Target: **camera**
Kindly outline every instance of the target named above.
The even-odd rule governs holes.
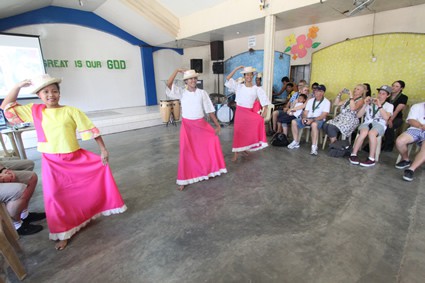
[[[350,93],[348,92],[350,91],[346,88],[344,88],[342,92],[346,94]]]
[[[304,122],[305,125],[308,121],[308,119],[304,119],[303,123]]]

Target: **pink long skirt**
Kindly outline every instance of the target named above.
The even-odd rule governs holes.
[[[177,185],[186,185],[209,179],[209,177],[214,177],[227,172],[226,166],[224,160],[219,138],[215,133],[215,131],[211,125],[204,119],[191,120],[183,118],[180,133],[180,153],[177,176]]]
[[[240,106],[237,106],[234,121],[234,137],[233,141],[232,152],[250,151],[254,151],[262,149],[268,146],[265,130],[264,120],[262,116],[255,112],[253,112],[253,108],[248,108]]]
[[[110,215],[124,212],[127,208],[124,203],[108,165],[104,166],[101,161],[101,157],[85,149],[80,149],[74,152],[65,154],[42,154],[42,173],[45,208],[48,226],[50,231],[49,238],[52,240],[64,240],[68,239],[86,225],[90,220],[102,215]]]

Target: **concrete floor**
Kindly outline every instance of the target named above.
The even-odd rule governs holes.
[[[28,273],[27,282],[276,282],[425,282],[425,179],[423,167],[419,170],[415,180],[410,183],[402,180],[402,171],[393,168],[397,153],[382,153],[379,164],[369,169],[351,165],[347,160],[328,157],[322,150],[317,157],[309,155],[309,145],[303,144],[299,150],[271,147],[242,158],[236,163],[231,162],[232,127],[224,128],[221,136],[222,146],[229,173],[213,179],[188,186],[185,192],[177,192],[175,183],[178,157],[178,127],[155,127],[103,136],[111,155],[110,162],[114,175],[129,209],[124,214],[98,218],[73,237],[66,250],[59,252],[54,249],[54,242],[48,240],[48,229],[45,221],[41,222],[45,230],[35,235],[22,237],[21,242],[25,252],[22,257]],[[30,208],[39,211],[43,209],[41,180]],[[33,149],[27,151],[29,158],[36,161],[36,171],[40,174],[40,154]],[[98,152],[94,141],[82,142],[84,148]],[[20,282],[9,268],[8,277],[11,282]]]

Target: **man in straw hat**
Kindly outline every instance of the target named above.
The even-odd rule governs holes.
[[[60,96],[59,84],[62,80],[45,74],[30,80],[25,80],[16,84],[5,98],[0,107],[5,110],[5,115],[11,123],[33,122],[36,130],[38,142],[37,148],[42,154],[42,174],[44,201],[48,226],[50,231],[49,239],[59,241],[55,246],[57,250],[62,250],[67,246],[69,239],[92,219],[102,214],[107,215],[124,212],[126,208],[108,165],[108,152],[99,131],[83,112],[76,108],[59,104]],[[38,95],[44,104],[36,104],[32,103],[21,106],[16,103],[20,88],[33,86],[32,92]],[[101,151],[101,157],[80,147],[76,135],[77,129],[83,140],[95,139]]]
[[[253,84],[254,73],[256,69],[250,66],[249,67],[237,66],[226,78],[225,85],[228,89],[236,94],[236,101],[237,107],[234,122],[234,136],[232,148],[234,155],[232,161],[236,161],[238,157],[238,152],[244,152],[260,150],[268,146],[265,130],[264,119],[267,114],[268,105],[271,104],[263,89]],[[242,84],[237,83],[232,77],[239,69],[244,69],[239,73],[244,74],[245,82]],[[262,116],[258,115],[253,108],[255,102],[257,97],[263,109]]]
[[[214,177],[227,172],[219,138],[221,127],[215,115],[215,109],[206,91],[197,88],[197,77],[200,75],[193,70],[176,69],[171,75],[167,82],[166,95],[172,98],[181,100],[182,112],[182,124],[180,132],[180,154],[178,166],[177,180],[178,190],[182,191],[187,185]],[[173,83],[178,73],[183,73],[183,79],[187,88],[180,88]],[[204,112],[208,114],[216,127],[215,130],[204,118]]]

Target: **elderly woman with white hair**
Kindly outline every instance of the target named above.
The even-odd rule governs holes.
[[[238,157],[238,152],[244,152],[260,150],[268,146],[265,130],[264,119],[267,114],[268,105],[271,104],[262,87],[259,87],[253,83],[255,68],[251,67],[237,66],[226,78],[225,86],[231,91],[235,92],[237,105],[234,122],[234,136],[232,148],[233,156],[232,161],[236,161]],[[244,75],[245,82],[242,84],[237,83],[232,77],[239,69],[244,69],[240,73]],[[258,115],[254,109],[254,104],[257,98],[263,108],[262,116]]]
[[[349,137],[357,128],[359,124],[359,119],[357,116],[357,112],[363,107],[364,103],[363,97],[366,94],[367,88],[364,84],[357,84],[353,91],[345,88],[337,95],[334,101],[334,105],[340,107],[340,112],[337,116],[330,120],[326,122],[323,126],[324,130],[330,139],[330,143],[334,143],[337,139],[338,134],[340,133],[346,137]],[[343,94],[347,94],[347,98],[343,100],[341,98]]]
[[[49,239],[59,241],[55,246],[57,250],[63,250],[67,245],[70,238],[91,220],[101,215],[109,215],[124,212],[127,208],[123,201],[108,164],[108,152],[99,131],[83,112],[76,108],[59,104],[61,79],[51,77],[46,74],[30,80],[25,80],[17,84],[4,99],[1,108],[5,110],[5,115],[12,124],[27,122],[33,122],[35,127],[38,141],[37,150],[42,153],[42,175],[44,202],[48,226],[50,231]],[[22,106],[16,103],[17,98],[21,88],[33,86],[32,91],[42,100],[42,104],[30,103]],[[101,156],[84,149],[80,148],[76,135],[77,129],[83,140],[94,139],[100,148]]]
[[[181,100],[182,112],[182,124],[180,132],[180,154],[178,166],[177,180],[178,190],[182,191],[186,185],[209,179],[227,172],[219,138],[221,127],[215,115],[215,109],[206,91],[197,88],[197,77],[200,75],[193,70],[176,69],[168,80],[166,92],[167,96],[172,98]],[[173,83],[178,73],[183,73],[183,77],[186,87],[182,89]],[[207,113],[216,127],[215,130],[204,118],[204,113]]]

